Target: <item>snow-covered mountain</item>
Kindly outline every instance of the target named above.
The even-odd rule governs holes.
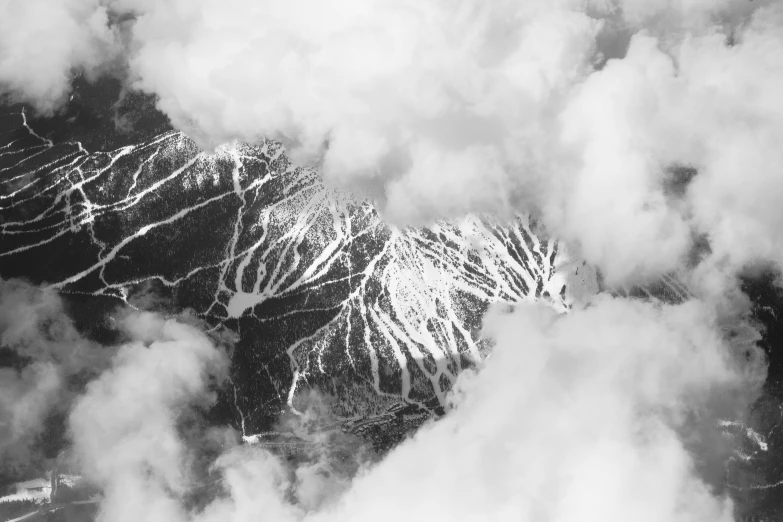
[[[315,171],[293,167],[278,144],[234,145],[206,155],[181,133],[167,132],[146,141],[109,151],[90,151],[79,142],[54,142],[40,135],[20,111],[18,128],[0,152],[7,187],[3,197],[3,277],[28,277],[69,294],[107,297],[145,308],[154,296],[169,295],[177,307],[191,307],[212,326],[226,326],[239,334],[234,359],[235,415],[246,436],[258,430],[286,404],[295,408],[299,391],[315,387],[339,398],[336,414],[363,429],[367,418],[388,419],[389,409],[401,405],[420,413],[440,412],[459,371],[480,361],[484,348],[478,340],[481,317],[490,304],[545,298],[558,310],[567,310],[573,285],[588,293],[596,288],[595,274],[586,265],[566,259],[555,240],[537,235],[534,224],[522,215],[509,227],[488,216],[414,229],[396,230],[383,223],[372,205],[326,188]]]

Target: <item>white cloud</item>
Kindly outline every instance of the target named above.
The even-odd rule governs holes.
[[[90,74],[112,57],[115,46],[115,36],[109,28],[106,7],[98,0],[59,0],[55,2],[44,0],[0,0],[0,94],[7,93],[16,101],[30,102],[40,112],[49,114],[65,102],[70,91],[73,69],[81,69]]]
[[[208,147],[233,139],[281,139],[298,161],[318,164],[328,183],[373,188],[385,217],[397,223],[415,223],[472,212],[535,212],[550,232],[574,246],[613,283],[642,280],[685,267],[694,236],[706,235],[712,252],[687,278],[704,300],[673,307],[602,298],[562,319],[532,307],[488,319],[488,332],[498,343],[481,373],[461,376],[455,409],[347,484],[322,479],[328,458],[292,470],[261,448],[233,449],[217,460],[230,495],[194,516],[183,502],[189,479],[189,446],[178,434],[177,416],[209,401],[209,381],[225,372],[225,359],[195,327],[149,315],[129,315],[122,324],[135,340],[120,350],[112,369],[92,385],[71,416],[74,441],[89,477],[104,487],[103,520],[361,520],[372,519],[537,520],[732,520],[731,505],[704,482],[703,462],[720,462],[726,450],[712,431],[719,416],[740,416],[757,389],[761,368],[741,368],[720,335],[715,314],[736,314],[741,300],[714,308],[714,298],[737,287],[733,276],[750,262],[767,261],[783,268],[782,182],[783,97],[783,7],[772,1],[720,0],[597,1],[297,0],[128,0],[61,2],[48,11],[44,2],[4,2],[8,16],[0,21],[0,88],[46,112],[62,103],[72,66],[95,71],[122,45],[133,86],[154,94],[174,125]],[[694,167],[697,175],[676,194],[669,190],[673,166]],[[48,402],[46,372],[31,372],[31,398]],[[106,26],[107,9],[137,16],[122,32]]]
[[[602,268],[611,282],[645,279],[681,266],[694,234],[708,235],[716,257],[734,270],[760,257],[780,264],[779,151],[783,59],[780,47],[782,24],[781,7],[771,0],[546,1],[429,1],[201,0],[71,0],[53,3],[5,0],[0,40],[0,86],[44,111],[52,111],[67,93],[72,67],[94,71],[124,48],[132,84],[159,97],[159,106],[177,126],[208,148],[233,139],[258,140],[266,136],[283,140],[298,161],[319,164],[327,182],[353,187],[373,186],[385,217],[401,225],[483,211],[541,211],[550,232],[582,247],[585,257]],[[674,205],[660,187],[668,166],[688,163],[701,171],[684,201]],[[133,13],[134,22],[108,27],[108,13]],[[619,58],[595,72],[602,52]],[[635,34],[627,57],[621,42]]]
[[[335,513],[334,520],[441,520],[668,520],[732,520],[730,507],[720,498],[711,494],[694,470],[695,457],[707,458],[717,447],[686,448],[682,442],[695,424],[688,423],[741,409],[746,381],[733,362],[727,346],[715,335],[709,312],[699,304],[657,308],[652,305],[603,297],[586,309],[561,318],[544,308],[522,307],[513,314],[491,314],[486,328],[497,344],[484,369],[474,376],[463,375],[457,390],[456,407],[443,420],[422,431],[356,482]]]
[[[27,452],[35,437],[41,433],[45,419],[58,402],[63,383],[61,375],[56,366],[50,363],[35,363],[19,371],[8,368],[0,368],[0,420],[0,431],[3,435],[3,440],[0,446],[0,456],[12,464],[31,459]]]
[[[13,353],[19,364],[11,364],[0,369],[0,463],[5,467],[21,466],[35,461],[37,456],[32,453],[37,438],[44,431],[46,419],[54,412],[68,412],[74,389],[68,385],[68,379],[83,371],[98,372],[111,355],[110,351],[82,337],[64,311],[62,302],[54,292],[42,290],[19,280],[0,280],[0,348]]]
[[[182,509],[169,495],[182,495],[188,486],[185,463],[189,456],[177,430],[178,417],[189,408],[209,404],[213,398],[208,389],[209,378],[223,380],[227,367],[227,358],[195,327],[148,313],[132,313],[121,322],[121,327],[135,339],[119,349],[110,369],[90,384],[71,412],[70,424],[73,435],[73,449],[86,476],[102,486],[107,499],[102,503],[100,519],[115,522],[126,520],[177,520]]]
[[[561,317],[541,306],[525,305],[512,313],[491,312],[485,329],[496,345],[481,371],[462,374],[453,397],[453,409],[442,419],[425,427],[375,465],[360,470],[349,487],[321,474],[333,464],[328,458],[291,467],[260,446],[229,449],[216,463],[227,495],[194,514],[182,500],[189,484],[187,444],[179,437],[176,420],[207,396],[209,375],[223,372],[222,354],[194,328],[150,316],[137,317],[159,336],[147,346],[136,342],[120,349],[112,369],[91,385],[70,418],[75,443],[90,478],[105,490],[100,520],[243,521],[266,519],[278,521],[425,520],[579,520],[733,521],[732,503],[703,479],[699,466],[727,458],[730,444],[719,437],[718,418],[739,418],[758,392],[765,373],[761,359],[747,360],[717,335],[716,317],[697,301],[673,307],[601,297],[586,308]]]
[[[55,3],[6,1],[0,40],[0,85],[45,111],[53,109],[67,92],[70,68],[96,69],[123,48],[133,86],[158,95],[160,107],[177,126],[208,148],[233,139],[280,138],[299,162],[318,163],[328,183],[372,189],[386,218],[401,225],[476,212],[540,212],[550,232],[582,247],[585,258],[601,267],[611,282],[645,279],[681,266],[695,235],[708,235],[716,259],[735,270],[760,257],[780,264],[779,149],[783,60],[780,45],[783,24],[780,5],[770,0],[546,1],[428,1],[202,0],[71,0]],[[661,186],[672,164],[693,165],[700,173],[682,201],[673,202]],[[134,21],[107,27],[107,12],[134,15]],[[603,52],[616,58],[596,71]],[[633,35],[627,56],[622,44]]]

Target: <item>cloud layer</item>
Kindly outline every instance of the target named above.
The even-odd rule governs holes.
[[[47,419],[54,413],[65,415],[78,388],[79,375],[83,379],[100,372],[110,360],[111,351],[82,337],[64,311],[62,303],[55,292],[43,290],[23,282],[0,280],[0,349],[4,359],[0,373],[0,472],[36,463],[41,456],[34,449],[45,428]]]
[[[105,3],[98,0],[60,0],[53,2],[42,0],[1,0],[0,11],[3,15],[0,19],[0,94],[9,94],[12,99],[32,103],[37,110],[49,115],[67,101],[73,75],[79,72],[94,73],[108,62],[116,50],[116,34],[110,27]]]
[[[776,1],[632,0],[423,1],[207,0],[71,0],[59,2],[4,0],[0,44],[0,88],[48,113],[64,101],[71,71],[97,72],[108,63],[124,62],[129,83],[158,97],[158,105],[177,127],[208,148],[230,140],[281,139],[300,162],[318,165],[328,181],[373,195],[388,220],[404,225],[481,211],[538,213],[552,233],[581,247],[587,260],[602,267],[610,283],[644,279],[684,266],[697,237],[706,237],[712,249],[709,264],[731,274],[757,259],[783,264],[779,179],[783,72],[783,9]],[[699,174],[689,183],[679,174],[684,166]]]
[[[86,476],[100,486],[106,498],[101,507],[101,519],[116,522],[135,520],[177,520],[179,506],[166,495],[160,496],[158,490],[181,496],[190,485],[183,474],[183,466],[189,455],[185,452],[176,424],[192,407],[209,405],[211,398],[208,388],[209,378],[224,380],[227,369],[227,357],[197,328],[148,313],[128,315],[120,325],[134,340],[120,348],[109,370],[88,385],[86,392],[75,405],[70,417],[75,453]]]
[[[74,409],[70,421],[75,446],[87,477],[104,491],[99,521],[158,520],[198,522],[268,520],[278,521],[521,520],[682,521],[733,520],[733,506],[720,490],[721,472],[731,449],[731,440],[721,438],[717,418],[740,418],[764,378],[763,360],[745,358],[716,334],[716,317],[698,302],[669,307],[606,297],[563,317],[540,305],[523,305],[512,313],[496,311],[488,316],[486,332],[496,345],[483,370],[462,374],[452,398],[452,409],[445,418],[425,427],[378,463],[359,468],[356,476],[329,477],[341,462],[329,448],[340,441],[316,435],[309,439],[321,458],[297,464],[258,446],[228,447],[212,468],[222,479],[219,498],[194,511],[186,501],[188,488],[194,487],[190,464],[194,446],[183,437],[177,423],[209,396],[210,380],[224,373],[225,357],[197,328],[147,314],[133,317],[125,327],[143,328],[145,340],[121,347],[110,369],[91,385]]]
[[[225,377],[227,361],[219,348],[193,324],[149,314],[127,314],[118,323],[130,340],[77,401],[69,418],[73,444],[86,476],[104,491],[100,520],[237,521],[248,520],[552,520],[733,520],[732,507],[718,485],[730,447],[716,430],[718,418],[739,418],[756,396],[765,371],[759,356],[746,361],[723,338],[713,297],[734,287],[734,274],[759,261],[783,267],[782,151],[783,116],[783,6],[770,0],[545,1],[237,0],[0,0],[0,90],[48,115],[66,102],[74,70],[93,75],[121,63],[130,86],[153,94],[174,125],[208,148],[230,140],[280,139],[299,162],[318,166],[328,182],[372,195],[387,220],[405,225],[472,212],[531,212],[589,262],[599,266],[610,284],[638,281],[679,269],[702,300],[675,306],[600,297],[565,317],[531,306],[488,316],[486,332],[496,346],[481,372],[461,375],[449,415],[415,435],[376,465],[340,467],[330,452],[296,465],[261,447],[232,447],[230,433],[183,427],[211,402],[211,389]],[[92,364],[93,349],[63,320],[53,340],[41,334],[40,318],[62,315],[51,296],[18,285],[2,292],[3,345],[34,362],[23,369],[1,369],[0,431],[12,445],[36,433],[61,396],[64,378]],[[213,465],[224,494],[199,510],[189,503],[199,451],[212,443],[227,446]]]
[[[723,339],[721,320],[712,306],[696,301],[674,306],[598,295],[586,306],[561,316],[543,305],[523,304],[513,311],[493,310],[487,316],[483,335],[493,343],[493,351],[480,369],[463,373],[450,396],[450,410],[445,417],[426,426],[379,461],[362,451],[361,441],[335,430],[328,404],[313,396],[303,416],[290,415],[280,420],[279,431],[289,434],[288,443],[305,447],[289,454],[264,444],[240,445],[232,428],[206,425],[202,414],[214,401],[214,391],[225,382],[229,362],[225,351],[189,315],[167,318],[148,312],[117,311],[114,322],[126,340],[118,349],[104,349],[83,339],[69,321],[57,296],[17,282],[5,282],[0,302],[2,342],[29,361],[23,371],[4,369],[1,420],[7,445],[38,433],[54,407],[69,412],[70,462],[102,494],[98,520],[107,522],[168,520],[174,522],[246,521],[264,519],[279,521],[426,520],[534,520],[569,521],[574,519],[676,521],[733,520],[734,508],[725,491],[725,469],[737,443],[722,434],[718,419],[742,420],[759,393],[765,377],[764,355],[753,346],[734,345]],[[74,391],[63,385],[64,378],[85,367],[105,369],[85,387]],[[0,463],[9,466],[7,451]]]

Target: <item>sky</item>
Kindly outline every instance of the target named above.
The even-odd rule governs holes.
[[[33,406],[26,417],[1,404],[14,433],[37,429],[71,368],[94,367],[99,374],[84,393],[67,401],[73,444],[88,477],[105,491],[100,520],[364,520],[368,518],[427,520],[733,520],[717,471],[730,449],[715,430],[718,418],[741,417],[758,394],[766,369],[759,353],[747,361],[723,335],[726,325],[744,320],[749,304],[739,289],[738,276],[761,267],[779,271],[783,262],[783,97],[783,3],[772,0],[258,0],[0,0],[0,92],[48,116],[67,106],[73,74],[118,76],[129,88],[152,94],[172,123],[207,151],[230,141],[280,140],[297,163],[318,168],[327,184],[373,198],[385,221],[395,226],[419,225],[472,213],[531,214],[576,257],[599,269],[608,288],[651,281],[672,272],[688,284],[694,298],[681,305],[650,303],[599,295],[562,317],[533,304],[487,313],[484,333],[496,346],[480,371],[464,373],[451,397],[450,413],[413,436],[379,462],[359,462],[340,472],[324,441],[308,463],[294,469],[261,448],[232,445],[227,431],[183,437],[175,419],[206,407],[228,364],[221,348],[195,321],[127,312],[119,321],[130,341],[120,348],[98,349],[74,333],[62,343],[102,353],[99,363],[86,356],[67,365],[50,365],[46,349],[36,349],[29,371],[4,374],[2,385]],[[216,437],[223,442],[214,469],[225,477],[226,496],[195,513],[186,503],[191,455]],[[39,331],[35,317],[58,312],[56,296],[25,287],[23,291],[56,304],[31,311],[30,336]],[[33,344],[5,330],[2,345],[26,355]],[[8,297],[4,317],[30,306]]]

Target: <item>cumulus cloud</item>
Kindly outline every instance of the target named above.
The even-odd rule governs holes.
[[[328,181],[342,184],[375,183],[385,187],[383,209],[389,218],[405,224],[472,211],[493,210],[506,199],[513,177],[525,185],[536,180],[530,168],[542,160],[557,107],[569,87],[588,74],[601,22],[574,8],[582,2],[439,2],[348,1],[327,3],[311,1],[251,3],[242,1],[145,3],[131,0],[119,3],[140,13],[132,31],[134,45],[129,62],[138,88],[159,95],[159,107],[171,117],[173,123],[207,146],[234,138],[253,140],[269,137],[282,140],[300,162],[318,163]]]
[[[0,348],[4,360],[0,372],[0,471],[6,471],[36,461],[36,455],[31,454],[39,436],[44,432],[46,419],[55,412],[66,414],[76,390],[73,380],[81,373],[99,372],[111,355],[101,346],[86,339],[78,332],[64,310],[62,302],[54,292],[43,290],[21,281],[13,280],[8,281],[0,280]]]
[[[101,505],[100,520],[119,522],[125,520],[178,520],[181,509],[175,498],[191,486],[186,479],[185,461],[189,458],[179,433],[177,423],[188,408],[207,405],[214,399],[208,388],[210,379],[221,380],[226,377],[227,357],[197,328],[175,320],[166,320],[152,313],[132,313],[123,319],[120,325],[134,340],[120,347],[110,369],[88,385],[86,392],[75,405],[70,416],[74,453],[87,477],[101,486],[107,499]]]
[[[696,460],[715,458],[722,451],[718,445],[688,446],[684,440],[715,440],[706,433],[716,427],[705,421],[739,409],[755,390],[746,388],[748,367],[741,370],[727,345],[714,333],[712,314],[697,302],[671,308],[602,297],[587,308],[560,318],[547,309],[524,305],[512,314],[490,314],[486,332],[497,342],[492,354],[479,374],[462,376],[454,397],[455,407],[446,418],[418,434],[366,476],[358,480],[341,505],[349,515],[334,520],[398,519],[505,520],[732,520],[731,506],[695,473]],[[394,484],[395,502],[376,495],[388,484]]]
[[[240,521],[463,520],[627,520],[674,521],[733,520],[733,505],[721,490],[718,474],[731,450],[730,440],[721,438],[716,420],[726,417],[739,418],[757,394],[765,373],[762,359],[745,357],[717,334],[717,316],[704,304],[660,305],[601,296],[587,307],[562,317],[540,305],[523,305],[512,313],[495,311],[488,317],[485,330],[496,346],[481,370],[462,374],[452,396],[451,411],[442,419],[427,426],[376,464],[352,467],[349,475],[332,481],[324,472],[334,467],[336,453],[324,451],[340,439],[303,435],[325,458],[301,461],[282,458],[262,445],[233,447],[218,458],[212,470],[221,476],[221,494],[205,506],[195,510],[186,503],[186,489],[193,486],[188,466],[191,448],[181,436],[176,423],[189,409],[209,401],[210,378],[219,378],[225,370],[224,355],[196,328],[147,314],[132,319],[149,333],[147,343],[135,342],[120,349],[111,369],[91,384],[70,417],[74,441],[88,477],[104,490],[100,520]],[[301,437],[319,418],[317,407],[309,418],[280,422]]]
[[[486,332],[496,344],[482,371],[461,375],[448,416],[417,433],[376,465],[346,467],[336,479],[333,455],[324,452],[292,464],[262,446],[230,448],[215,461],[213,472],[221,476],[222,496],[196,510],[187,499],[194,482],[194,435],[183,436],[182,422],[210,403],[212,384],[225,376],[226,358],[195,325],[148,314],[131,314],[120,321],[132,341],[121,348],[110,369],[90,386],[69,417],[73,441],[87,476],[103,489],[102,520],[380,520],[418,519],[491,520],[732,520],[732,508],[716,478],[729,449],[713,422],[721,417],[741,418],[764,376],[760,356],[745,360],[722,338],[720,321],[742,312],[742,298],[715,306],[714,298],[736,288],[735,273],[758,260],[783,266],[780,168],[783,163],[783,6],[771,0],[525,0],[342,0],[73,0],[57,3],[4,1],[8,16],[0,21],[0,89],[49,113],[64,101],[73,69],[94,73],[120,55],[132,87],[154,94],[174,125],[207,148],[232,140],[280,139],[299,163],[317,165],[328,183],[368,191],[388,221],[403,225],[459,216],[467,212],[534,213],[548,230],[601,270],[609,284],[648,280],[679,269],[702,300],[671,306],[600,297],[564,318],[532,306],[488,317]],[[60,383],[45,362],[13,377],[33,412],[46,410]],[[694,245],[707,243],[697,258]],[[52,35],[44,44],[35,35]]]
[[[47,112],[62,101],[72,69],[92,70],[121,55],[132,86],[157,95],[159,107],[175,125],[207,148],[235,139],[257,141],[265,138],[280,139],[299,162],[318,166],[328,182],[367,192],[376,199],[386,218],[398,224],[420,223],[470,212],[538,213],[551,233],[581,247],[587,260],[601,267],[610,283],[644,280],[684,266],[696,238],[707,237],[713,250],[709,262],[732,274],[756,258],[781,264],[779,198],[781,106],[783,8],[772,0],[556,0],[499,1],[279,0],[73,0],[55,2],[5,0],[0,43],[0,86]],[[678,198],[664,189],[673,169],[685,166],[699,173]]]
[[[779,194],[778,172],[782,164],[779,152],[769,145],[779,140],[781,105],[775,95],[783,79],[780,49],[783,10],[776,6],[757,11],[754,16],[729,34],[714,27],[700,35],[690,35],[673,47],[660,38],[642,34],[634,36],[625,59],[611,62],[584,82],[564,113],[564,136],[581,150],[576,174],[560,186],[573,196],[552,216],[568,237],[580,240],[587,256],[607,268],[608,276],[621,278],[637,267],[655,274],[678,267],[691,246],[693,234],[706,234],[712,250],[711,263],[724,263],[736,270],[753,260],[764,259],[779,263],[779,213],[769,202]],[[664,191],[668,166],[692,166],[697,173],[680,199]],[[730,35],[734,45],[726,45]]]
[[[109,20],[106,5],[98,0],[59,0],[55,2],[44,0],[1,0],[0,11],[3,15],[0,19],[0,94],[9,94],[13,100],[31,103],[41,113],[50,114],[65,102],[70,91],[73,75],[80,72],[88,74],[94,73],[111,59],[116,48],[116,35],[108,25]]]

